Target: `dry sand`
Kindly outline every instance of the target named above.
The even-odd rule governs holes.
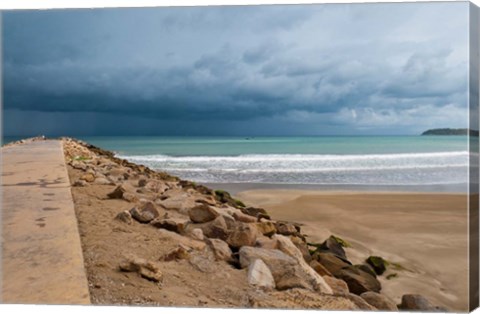
[[[382,291],[399,303],[402,295],[408,293],[418,293],[426,296],[435,304],[446,306],[453,311],[467,311],[468,304],[467,213],[467,194],[427,193],[417,193],[321,191],[293,190],[257,190],[238,192],[237,197],[249,205],[264,207],[271,215],[273,219],[294,221],[304,224],[302,231],[307,234],[309,242],[321,242],[332,233],[343,238],[352,244],[352,248],[347,249],[347,255],[353,263],[360,263],[370,255],[379,255],[390,261],[398,263],[408,270],[391,270],[381,277]],[[386,275],[397,272],[397,277],[387,280]]]

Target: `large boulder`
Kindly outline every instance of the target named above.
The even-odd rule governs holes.
[[[148,223],[159,216],[159,213],[155,205],[151,202],[146,202],[137,207],[138,206],[134,207],[130,210],[130,213],[134,219],[141,223]]]
[[[153,262],[148,261],[144,259],[135,257],[127,257],[119,266],[119,270],[126,272],[136,272],[142,277],[146,279],[151,281],[158,282],[162,281],[163,275],[158,266]]]
[[[229,245],[234,248],[239,248],[243,246],[254,246],[257,234],[256,229],[253,225],[249,224],[242,224],[237,225],[235,229],[231,231],[226,240]]]
[[[317,260],[317,261],[325,267],[329,272],[333,274],[341,269],[350,265],[348,262],[339,258],[332,253],[318,253],[318,252],[313,255],[313,259]]]
[[[270,217],[266,211],[266,210],[262,208],[250,207],[244,207],[239,209],[245,214],[254,217],[258,219],[263,218],[270,219]]]
[[[219,214],[215,209],[214,209],[208,205],[204,204],[200,204],[190,209],[188,213],[191,220],[196,223],[203,223],[208,222],[213,220],[220,215]]]
[[[157,228],[163,229],[181,234],[183,234],[187,223],[187,221],[179,219],[171,218],[167,218],[169,219],[156,219],[150,222],[151,225]]]
[[[118,185],[113,191],[107,194],[107,196],[111,199],[121,199],[123,198],[123,194],[128,191],[124,185]]]
[[[292,223],[284,222],[276,222],[276,229],[278,234],[285,235],[295,235],[299,232],[299,228],[293,224]]]
[[[401,303],[398,307],[398,308],[402,310],[413,311],[426,311],[424,312],[440,311],[444,309],[442,308],[434,306],[428,299],[427,300],[424,296],[416,294],[407,294],[402,296]]]
[[[329,285],[332,290],[333,294],[348,294],[349,290],[348,286],[345,281],[342,280],[331,276],[323,276],[323,278],[328,285]]]
[[[381,294],[375,292],[369,291],[361,294],[360,297],[362,297],[365,301],[379,310],[392,311],[398,311],[398,308],[394,301],[391,300],[387,297]]]
[[[347,259],[346,254],[343,248],[343,245],[338,241],[336,237],[332,236],[330,236],[330,237],[317,247],[317,250],[321,252],[329,252],[340,258],[345,260]]]
[[[324,276],[333,276],[325,267],[316,260],[312,260],[309,264],[319,275]]]
[[[229,234],[229,229],[225,220],[224,216],[219,216],[211,221],[206,223],[198,224],[191,223],[186,227],[186,231],[189,232],[197,228],[202,230],[204,236],[210,238],[217,238],[222,240],[226,240]]]
[[[350,265],[332,273],[334,276],[343,280],[347,283],[350,291],[355,294],[359,295],[365,292],[370,291],[379,292],[381,289],[381,285],[379,281],[375,278],[369,274],[356,268],[355,266]]]
[[[256,218],[245,214],[240,211],[236,211],[238,212],[233,212],[233,215],[232,215],[235,220],[238,221],[246,223],[252,223],[257,221],[257,219]]]
[[[295,259],[278,250],[274,250],[250,247],[248,246],[244,246],[239,251],[239,260],[241,268],[246,268],[257,259],[261,259],[269,268],[274,278],[277,290],[283,290],[297,287],[312,290],[314,290],[309,277],[301,269]]]
[[[322,277],[312,268],[308,264],[305,260],[302,253],[288,237],[276,234],[272,238],[277,241],[277,246],[279,250],[292,257],[296,260],[300,267],[308,276],[311,280],[313,286],[315,290],[325,293],[331,294],[332,290]]]
[[[225,241],[218,239],[207,239],[206,242],[214,254],[216,260],[231,262],[234,260],[232,256],[232,252],[229,246]]]
[[[275,234],[276,232],[276,227],[274,223],[270,221],[262,221],[256,223],[257,230],[262,234],[269,237]]]
[[[248,267],[247,279],[249,284],[258,287],[266,289],[271,289],[275,288],[275,282],[272,274],[270,270],[266,264],[260,259],[255,259]]]
[[[371,266],[377,275],[381,275],[386,271],[388,262],[386,260],[379,256],[369,256],[366,260],[367,264]]]
[[[165,209],[178,211],[180,214],[188,215],[189,210],[193,207],[197,205],[195,202],[195,198],[189,194],[180,190],[176,189],[171,189],[163,193],[161,197],[157,198],[155,201],[156,204],[165,208]]]

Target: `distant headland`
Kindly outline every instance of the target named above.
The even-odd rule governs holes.
[[[479,131],[477,130],[472,130],[465,128],[456,129],[448,128],[441,128],[437,129],[430,129],[422,133],[421,135],[467,135],[469,134],[473,136],[479,136]]]

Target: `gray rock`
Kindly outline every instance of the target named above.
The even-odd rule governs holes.
[[[132,223],[132,217],[129,211],[126,210],[121,212],[114,218],[117,220],[121,221],[125,223],[130,224]]]
[[[231,262],[233,261],[231,249],[225,241],[218,239],[207,239],[206,242],[214,254],[216,260]]]
[[[266,289],[275,289],[275,282],[272,274],[270,270],[264,262],[260,259],[255,259],[249,266],[247,275],[247,279],[249,284],[254,286],[259,287]]]
[[[189,210],[189,214],[190,220],[191,220],[196,223],[203,223],[211,221],[215,219],[215,218],[219,216],[219,213],[214,209],[208,205],[204,204],[201,204],[194,207]]]
[[[130,215],[131,214],[133,218],[142,223],[148,223],[159,216],[159,213],[155,205],[151,202],[146,202],[148,203],[144,203],[137,207],[133,207],[130,211]]]
[[[229,245],[234,248],[239,248],[243,246],[251,246],[255,245],[256,235],[256,229],[253,225],[247,224],[240,224],[230,233],[226,240]]]
[[[401,304],[397,307],[400,309],[405,310],[422,311],[429,312],[436,311],[440,311],[444,309],[442,308],[434,306],[428,299],[427,300],[424,296],[416,294],[407,294],[402,296]]]
[[[311,276],[301,268],[296,259],[278,250],[274,250],[244,246],[239,251],[239,259],[241,267],[244,268],[248,267],[255,259],[260,259],[267,265],[271,272],[275,281],[276,288],[279,290],[284,290],[292,288],[302,288],[310,290],[315,290],[314,283]]]

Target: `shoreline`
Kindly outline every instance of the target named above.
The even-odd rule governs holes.
[[[287,184],[265,183],[209,183],[197,182],[214,190],[225,190],[234,195],[245,191],[254,190],[293,190],[332,193],[391,193],[420,193],[443,194],[458,194],[467,195],[468,183],[454,184],[422,185],[347,185],[339,184],[335,185],[327,184]]]

